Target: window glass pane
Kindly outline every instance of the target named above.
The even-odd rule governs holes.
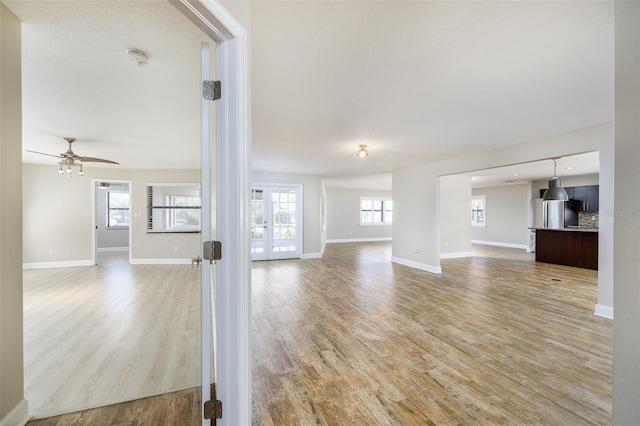
[[[148,203],[149,215],[147,228],[149,231],[164,232],[189,232],[200,231],[201,227],[201,200],[199,187],[195,186],[148,186]]]
[[[376,210],[381,210],[382,208],[382,201],[380,200],[374,200],[373,203],[373,209]]]
[[[380,211],[374,211],[373,214],[373,222],[382,222],[382,212]]]

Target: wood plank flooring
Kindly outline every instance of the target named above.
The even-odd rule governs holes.
[[[24,270],[24,329],[25,395],[29,403],[31,413],[37,417],[46,417],[200,386],[200,296],[199,269],[184,265],[129,265],[126,253],[100,253],[99,266],[89,267]]]
[[[329,244],[322,259],[257,262],[252,264],[252,295],[253,419],[254,425],[385,425],[518,424],[570,425],[611,424],[612,360],[612,321],[593,316],[597,290],[597,271],[535,263],[532,255],[519,250],[474,245],[474,258],[442,260],[443,275],[436,275],[390,263],[390,243]],[[42,420],[32,425],[125,425],[198,424],[197,416],[188,424],[196,396],[164,395],[156,398]],[[122,295],[121,305],[136,304],[137,313],[126,318],[159,318],[158,308],[166,305],[182,312],[186,290],[175,294],[171,282],[189,282],[184,275],[165,277],[167,270],[140,272],[118,268],[125,284],[127,275],[154,275],[156,298],[131,288],[129,297]],[[118,379],[106,378],[108,384],[129,378],[144,384],[164,382],[164,375],[182,375],[187,357],[181,355],[181,348],[166,345],[167,360],[134,373],[128,360],[118,357],[114,366]],[[63,294],[50,291],[52,315],[64,318],[49,333],[80,322],[73,318],[76,312],[83,316],[89,300],[74,300],[84,289],[72,287]],[[51,397],[54,404],[69,397],[60,395],[76,381],[80,400],[101,382],[91,375],[63,380]],[[109,305],[109,294],[125,292],[102,286],[103,305]],[[41,322],[30,324],[25,334],[38,332],[48,325]],[[82,350],[78,343],[62,344],[70,355]],[[107,371],[107,363],[75,361],[81,370],[85,364],[101,365],[100,371]],[[95,319],[85,320],[94,325],[107,315],[98,309]],[[48,355],[41,351],[34,361],[47,362]],[[58,342],[73,338],[58,330]],[[166,332],[147,330],[146,334],[171,333],[171,325]],[[71,274],[66,279],[74,283],[78,278]],[[36,291],[24,300],[31,304]],[[130,321],[114,322],[121,328]],[[52,354],[64,354],[53,346]],[[64,306],[68,307],[66,314],[58,313]],[[177,324],[192,324],[188,318]],[[173,424],[173,413],[181,420]]]
[[[519,250],[482,246],[474,247],[474,258],[442,260],[443,275],[436,275],[390,263],[390,245],[386,243],[328,245],[322,259],[253,263],[253,415],[255,425],[310,425],[542,424],[546,425],[611,424],[612,362],[612,321],[593,316],[597,290],[597,271],[535,263],[532,255]]]
[[[27,426],[76,426],[80,425],[105,426],[184,426],[201,424],[200,415],[200,388],[186,390],[97,408],[64,415],[29,421]]]

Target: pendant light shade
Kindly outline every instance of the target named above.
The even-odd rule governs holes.
[[[544,192],[543,197],[543,201],[568,201],[568,195],[562,187],[561,179],[556,176],[556,161],[554,158],[554,177],[548,181],[548,189]]]
[[[367,144],[360,144],[359,147],[358,151],[356,153],[357,156],[361,158],[364,158],[368,156]]]

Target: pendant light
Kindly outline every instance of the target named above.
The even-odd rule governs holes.
[[[543,197],[543,201],[568,201],[568,196],[566,192],[562,187],[561,179],[557,177],[556,172],[556,159],[552,159],[554,163],[554,175],[552,179],[548,181],[548,189],[544,192]]]
[[[356,155],[361,158],[367,157],[368,155],[367,145],[365,144],[361,144],[359,145],[359,149],[356,154]]]

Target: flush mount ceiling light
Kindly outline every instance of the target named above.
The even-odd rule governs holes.
[[[543,201],[568,201],[568,195],[562,187],[561,180],[557,177],[556,172],[556,159],[552,159],[554,163],[554,175],[552,179],[548,181],[548,188],[543,195]]]
[[[361,158],[364,158],[368,156],[367,144],[360,144],[359,147],[358,151],[356,153],[357,156]]]
[[[143,66],[147,65],[149,60],[147,55],[146,55],[141,51],[138,49],[133,48],[128,50],[127,49],[127,54],[129,57],[130,61],[134,62],[135,63],[139,66]]]

